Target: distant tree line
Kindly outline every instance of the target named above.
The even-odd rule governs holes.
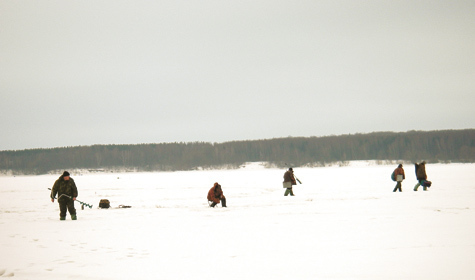
[[[55,170],[80,169],[131,169],[139,171],[162,171],[191,170],[199,168],[235,168],[246,162],[264,161],[278,167],[283,167],[287,164],[294,166],[319,166],[334,162],[358,160],[393,160],[412,161],[425,160],[429,162],[475,162],[475,129],[460,130],[392,132],[377,132],[373,133],[318,137],[294,137],[260,140],[236,141],[221,143],[194,142],[190,143],[169,143],[126,145],[100,145],[12,151],[0,151],[0,170],[17,174],[42,174]]]

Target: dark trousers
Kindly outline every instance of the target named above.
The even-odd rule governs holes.
[[[284,194],[284,196],[288,196],[290,193],[291,196],[295,196],[294,195],[292,188],[286,188],[286,190]]]
[[[221,203],[222,207],[227,207],[226,204],[226,199],[224,196],[221,200]],[[210,205],[210,207],[214,207],[218,204],[215,202],[214,202]]]
[[[394,189],[393,192],[396,192],[398,189],[401,193],[402,191],[402,187],[401,189],[402,185],[401,182],[397,182],[397,184]]]
[[[75,216],[76,214],[76,210],[74,206],[74,200],[70,199],[66,200],[63,200],[59,201],[60,215],[63,219],[65,217],[67,212],[68,210],[71,216]]]

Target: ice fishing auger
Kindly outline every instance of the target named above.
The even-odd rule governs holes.
[[[87,207],[92,208],[92,206],[94,206],[89,204],[76,199],[75,201],[80,203],[82,206],[82,207],[86,206]],[[65,196],[71,199],[72,199],[72,197],[68,195],[64,194],[61,194],[58,198],[58,199],[62,197],[63,196]],[[51,190],[51,188],[47,188],[50,190]],[[54,199],[56,199],[55,197]]]

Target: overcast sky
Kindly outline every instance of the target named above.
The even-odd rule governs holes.
[[[475,128],[475,1],[395,1],[279,0],[257,1],[190,0],[152,1],[64,1],[32,1],[0,0],[0,150],[11,150],[101,144],[126,144],[199,141],[216,142],[296,136],[317,136],[389,131],[429,130]]]

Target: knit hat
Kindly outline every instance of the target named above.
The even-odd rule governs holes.
[[[62,175],[62,177],[70,176],[70,173],[68,171],[64,171]]]

